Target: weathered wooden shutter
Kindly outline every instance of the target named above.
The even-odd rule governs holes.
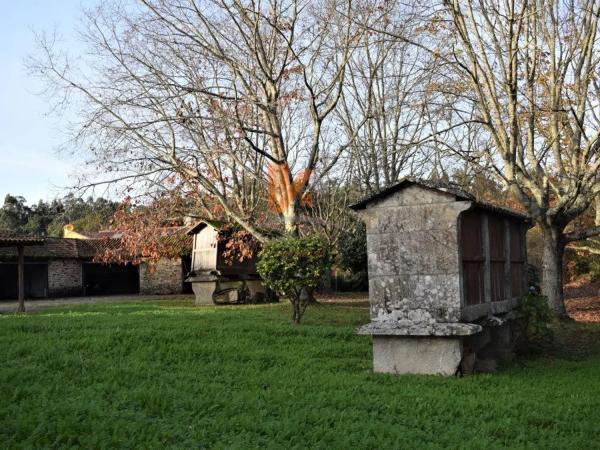
[[[484,288],[484,269],[485,257],[483,249],[483,240],[481,215],[476,212],[467,211],[461,217],[461,244],[463,275],[463,287],[466,305],[473,305],[484,303],[485,299]]]
[[[517,222],[511,222],[510,227],[510,241],[511,279],[511,297],[519,297],[525,294],[525,281],[524,277],[525,267],[525,257],[524,234],[522,225]]]
[[[505,275],[506,253],[506,237],[504,219],[496,216],[490,215],[488,218],[488,225],[490,252],[490,262],[491,300],[492,302],[505,300],[505,287],[506,279]]]

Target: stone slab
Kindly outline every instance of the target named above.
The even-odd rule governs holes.
[[[430,336],[435,337],[467,336],[478,333],[483,330],[480,325],[469,323],[412,323],[408,322],[405,324],[396,323],[388,321],[372,322],[357,328],[356,333],[360,335],[387,336],[426,337]]]
[[[451,376],[456,373],[462,357],[462,345],[460,337],[448,338],[431,337],[417,338],[389,336],[373,336],[373,362],[374,372],[397,374],[425,374]]]

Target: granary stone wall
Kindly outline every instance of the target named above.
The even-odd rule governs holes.
[[[469,201],[456,201],[454,196],[416,186],[410,186],[379,201],[371,203],[361,214],[367,225],[369,264],[369,286],[372,321],[393,321],[399,326],[412,326],[419,323],[424,325],[438,322],[459,322],[461,318],[461,293],[458,230],[458,215],[472,205]]]
[[[164,258],[159,260],[152,270],[148,263],[142,263],[139,270],[140,278],[140,294],[178,294],[182,292],[183,280],[183,272],[181,259],[170,259]]]
[[[49,296],[54,297],[81,295],[83,294],[82,281],[82,264],[80,260],[74,259],[53,259],[48,261],[48,284]]]

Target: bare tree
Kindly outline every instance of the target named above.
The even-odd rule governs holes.
[[[31,69],[46,80],[52,99],[81,107],[80,121],[75,125],[74,144],[86,150],[101,177],[88,180],[88,184],[132,180],[136,187],[143,181],[143,190],[161,189],[170,184],[185,185],[189,195],[207,195],[219,202],[226,215],[262,240],[266,239],[256,225],[267,212],[269,175],[277,177],[270,184],[284,201],[279,213],[286,231],[296,232],[301,199],[315,173],[322,176],[333,167],[338,156],[345,151],[349,142],[337,142],[335,146],[323,147],[322,136],[334,123],[333,112],[338,104],[357,32],[349,13],[349,2],[333,0],[322,2],[291,0],[247,1],[235,0],[143,0],[138,4],[107,3],[87,13],[85,39],[90,51],[75,63],[56,51],[54,43],[46,38],[41,40],[41,55],[30,62]]]
[[[600,14],[600,0],[550,1],[445,0],[438,3],[428,4],[422,15],[424,22],[416,32],[427,37],[416,41],[408,34],[383,32],[424,49],[444,70],[445,81],[432,86],[432,102],[440,107],[439,126],[449,130],[466,123],[477,126],[481,135],[476,147],[461,147],[461,140],[447,132],[444,138],[448,146],[472,163],[491,167],[541,227],[544,239],[543,272],[543,291],[558,316],[566,316],[563,298],[563,254],[566,243],[600,234],[600,226],[572,231],[573,220],[585,212],[600,194],[600,120],[598,72],[600,68],[600,49],[598,41],[598,21]]]
[[[326,177],[312,190],[310,199],[306,207],[307,220],[303,222],[303,227],[311,234],[319,234],[324,238],[334,253],[337,246],[340,235],[354,225],[359,218],[347,207],[361,197],[359,190],[353,187],[349,178],[333,177]]]
[[[432,77],[432,73],[429,55],[416,47],[382,33],[367,32],[362,35],[347,70],[348,74],[337,113],[347,136],[355,136],[350,147],[350,156],[356,180],[367,193],[376,192],[394,183],[405,175],[424,176],[432,167],[430,163],[435,153],[431,146],[431,128],[423,100],[425,88]],[[375,10],[381,15],[374,25],[385,31],[402,29],[407,30],[414,25],[414,18],[409,8],[398,8],[391,4],[385,5],[375,1],[364,1],[357,6],[363,26],[367,23],[364,18],[370,17]]]

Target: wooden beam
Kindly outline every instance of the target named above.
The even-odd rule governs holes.
[[[24,295],[25,297],[24,264],[24,245],[20,243],[17,247],[18,253],[18,307],[17,312],[25,312]]]
[[[509,220],[504,219],[503,224],[504,228],[505,252],[505,277],[504,296],[503,300],[508,300],[513,297],[512,292],[512,273],[511,266],[512,262],[511,247],[511,228]]]
[[[485,258],[484,265],[484,293],[485,303],[490,304],[492,300],[491,263],[490,245],[489,232],[489,222],[487,214],[481,214],[482,228],[482,239],[484,258]]]

